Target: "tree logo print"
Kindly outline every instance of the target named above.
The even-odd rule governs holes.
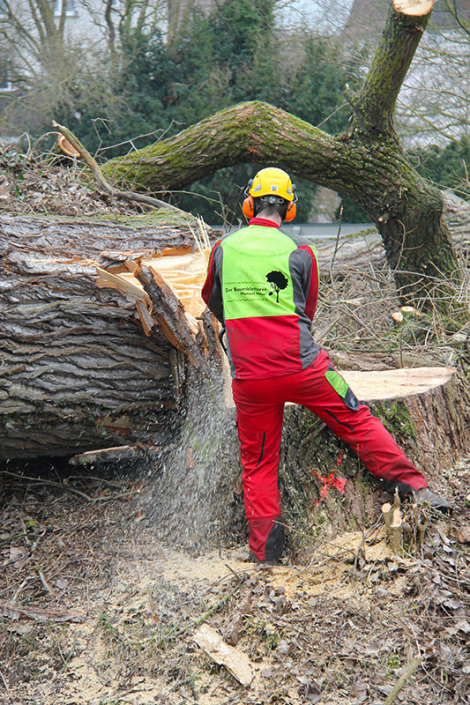
[[[287,287],[288,283],[287,279],[282,272],[274,270],[270,272],[265,276],[267,280],[273,290],[274,291],[269,292],[270,297],[274,292],[276,295],[276,302],[279,303],[279,292]]]

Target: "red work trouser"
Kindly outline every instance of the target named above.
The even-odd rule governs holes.
[[[352,393],[340,396],[325,375],[328,371],[341,381],[329,359],[328,352],[321,350],[315,362],[305,370],[294,374],[258,380],[232,380],[233,395],[237,410],[238,433],[240,441],[245,509],[249,527],[249,547],[260,560],[271,560],[279,557],[282,550],[283,532],[278,484],[279,453],[282,430],[284,403],[289,402],[303,405],[318,416],[332,432],[350,446],[373,475],[384,480],[389,491],[397,487],[402,494],[428,486],[425,478],[407,458],[378,418],[373,416],[366,405],[359,403]]]

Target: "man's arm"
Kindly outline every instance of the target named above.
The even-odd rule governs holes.
[[[303,288],[305,296],[305,312],[312,322],[313,320],[318,300],[319,284],[319,271],[318,262],[316,257],[315,248],[310,247],[310,245],[299,245],[299,249],[306,253],[307,263],[307,273],[303,281]]]
[[[205,282],[202,289],[201,296],[211,311],[223,325],[224,320],[223,301],[222,295],[221,280],[222,263],[223,251],[219,240],[214,246],[211,253],[209,261],[208,270]]]

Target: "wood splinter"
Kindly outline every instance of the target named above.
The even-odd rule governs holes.
[[[382,507],[382,511],[387,532],[388,542],[393,553],[397,554],[401,552],[403,545],[403,520],[398,493],[396,491],[393,506],[389,503],[385,503]]]

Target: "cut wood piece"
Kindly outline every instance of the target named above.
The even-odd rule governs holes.
[[[386,503],[382,507],[382,512],[387,532],[388,542],[393,553],[398,554],[402,551],[403,545],[402,515],[400,507],[395,504]]]
[[[70,465],[84,465],[101,464],[127,460],[132,460],[141,457],[148,457],[152,455],[157,456],[160,450],[158,447],[147,447],[139,444],[134,446],[126,445],[107,448],[103,448],[79,454],[74,456],[69,459]]]
[[[225,643],[221,636],[212,628],[205,623],[195,632],[194,639],[210,658],[218,664],[225,666],[236,679],[237,681],[246,686],[252,682],[253,678],[253,667],[249,658],[243,653],[231,646]]]
[[[393,0],[393,6],[396,11],[402,14],[410,16],[423,16],[428,14],[432,9],[434,4],[434,0]]]

